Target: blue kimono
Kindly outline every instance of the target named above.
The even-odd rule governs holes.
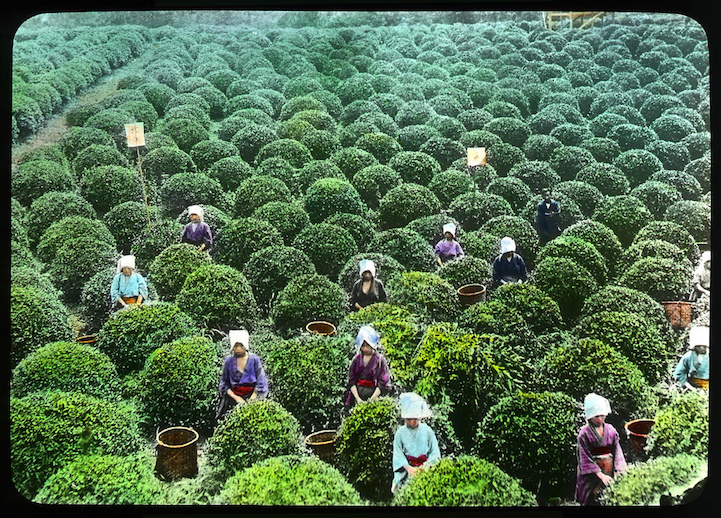
[[[527,270],[525,262],[521,256],[514,252],[510,260],[506,259],[503,254],[499,255],[493,262],[493,280],[495,283],[508,282],[517,282],[519,279],[525,282],[527,279]]]
[[[413,465],[420,456],[422,461],[420,465],[429,466],[436,462],[440,459],[440,452],[438,442],[435,434],[431,428],[426,423],[420,422],[417,428],[412,429],[404,425],[397,430],[394,437],[393,448],[393,457],[392,461],[394,474],[393,485],[398,487],[406,483],[408,479],[407,472],[404,465]],[[426,457],[424,460],[422,456]]]
[[[694,351],[690,350],[683,355],[676,367],[674,374],[674,379],[681,385],[683,385],[692,378],[707,380],[709,379],[709,354],[699,355]]]
[[[181,236],[181,243],[189,243],[198,246],[205,244],[205,249],[207,250],[211,248],[213,243],[212,233],[209,226],[205,222],[193,223],[191,222],[186,225]]]
[[[148,299],[148,289],[145,279],[138,273],[127,276],[122,273],[117,273],[112,280],[110,294],[112,304],[116,304],[119,297],[137,297],[142,294],[143,299]]]

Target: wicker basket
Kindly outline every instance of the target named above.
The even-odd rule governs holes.
[[[481,302],[486,300],[486,286],[479,284],[468,284],[458,288],[457,292],[458,294],[460,303],[464,305],[471,305],[477,302]]]
[[[335,452],[335,441],[337,437],[337,433],[336,430],[320,430],[322,431],[315,432],[306,437],[305,442],[318,457],[325,462],[332,463]]]
[[[172,480],[185,477],[193,477],[198,473],[197,460],[197,442],[199,438],[199,434],[191,428],[177,426],[165,429],[157,434],[157,455],[155,469],[156,477],[165,480]]]
[[[318,335],[323,336],[330,336],[336,334],[336,327],[332,323],[324,321],[314,321],[306,324],[306,329],[309,333]]]
[[[625,428],[629,437],[632,448],[637,455],[642,456],[645,454],[645,448],[649,434],[650,436],[651,429],[655,422],[653,419],[636,419],[625,424]]]
[[[678,330],[688,327],[692,319],[693,304],[691,302],[681,301],[665,301],[661,303],[664,307],[672,328]]]
[[[98,335],[92,334],[94,335],[87,335],[81,336],[76,338],[76,342],[82,344],[91,344],[96,343],[98,339]]]

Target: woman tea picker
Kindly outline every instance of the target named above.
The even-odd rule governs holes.
[[[359,262],[359,273],[362,278],[355,282],[351,292],[350,302],[353,310],[359,310],[367,306],[377,302],[384,302],[387,300],[385,290],[383,284],[380,280],[375,278],[376,270],[374,262],[370,260],[363,260]]]
[[[400,397],[400,403],[401,417],[404,421],[404,425],[398,428],[394,436],[392,466],[393,464],[393,481],[390,492],[395,493],[399,487],[403,486],[417,471],[431,465],[440,459],[440,452],[436,436],[432,429],[421,420],[431,416],[431,411],[426,401],[415,393],[402,393]]]
[[[188,243],[197,246],[202,251],[209,251],[213,242],[212,233],[209,226],[203,221],[204,211],[199,205],[188,206],[188,213],[190,221],[184,228],[181,237],[181,243]]]
[[[615,428],[604,421],[611,410],[608,400],[597,394],[592,393],[587,395],[584,401],[584,408],[587,424],[582,427],[577,437],[577,469],[576,498],[581,505],[599,505],[598,496],[602,489],[611,484],[615,473],[622,472],[627,468],[623,452],[620,447],[619,436]]]
[[[708,390],[709,376],[709,356],[708,351],[710,343],[709,328],[702,326],[692,327],[689,331],[689,339],[688,350],[682,357],[678,363],[674,371],[674,378],[680,387],[691,389],[699,389]]]
[[[140,274],[135,271],[135,257],[131,255],[125,255],[120,258],[117,264],[117,272],[112,281],[110,292],[111,300],[116,308],[123,307],[128,307],[130,303],[140,305],[144,300],[148,298],[148,290],[146,281]]]
[[[221,399],[216,418],[220,418],[235,404],[244,404],[249,401],[265,399],[268,391],[268,381],[259,357],[249,351],[249,334],[247,330],[230,330],[229,337],[232,354],[225,359],[222,370],[219,390]]]
[[[435,252],[439,266],[443,266],[444,263],[463,256],[464,252],[459,243],[455,240],[456,230],[456,226],[452,223],[448,223],[443,226],[444,238],[435,245]]]
[[[378,396],[387,394],[390,383],[390,373],[386,360],[377,350],[379,346],[379,337],[376,331],[370,326],[363,326],[359,331],[355,344],[357,352],[352,361],[349,370],[349,376],[345,400],[345,405],[350,407],[355,403],[359,403],[375,400]]]
[[[527,270],[525,262],[521,256],[516,251],[516,245],[514,240],[509,237],[504,237],[501,241],[500,255],[493,261],[493,280],[495,285],[502,285],[508,283],[523,282],[527,282]]]
[[[699,264],[695,271],[692,283],[693,289],[689,298],[690,301],[695,301],[699,299],[703,296],[710,296],[711,280],[711,251],[705,251],[701,256]]]

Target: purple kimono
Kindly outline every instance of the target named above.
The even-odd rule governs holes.
[[[464,253],[459,243],[455,240],[451,240],[443,239],[436,244],[434,250],[436,255],[440,256],[442,261],[446,261],[461,257],[465,254]]]
[[[594,427],[587,424],[582,427],[577,437],[577,468],[576,499],[582,505],[592,505],[597,504],[596,489],[602,488],[603,484],[596,474],[602,470],[599,464],[607,463],[610,469],[604,472],[610,476],[617,472],[626,470],[626,464],[624,455],[620,445],[619,435],[614,427],[608,423],[604,423],[604,430],[603,437],[599,436]]]
[[[237,369],[237,358],[233,355],[226,358],[223,365],[219,389],[221,401],[216,417],[220,417],[235,402],[227,393],[228,389],[232,389],[238,386],[244,386],[253,385],[257,394],[259,399],[263,399],[268,391],[268,381],[259,357],[253,353],[248,353],[248,359],[243,373]]]
[[[200,222],[196,224],[191,222],[186,225],[181,235],[181,243],[189,243],[198,246],[205,244],[205,249],[210,249],[213,241],[210,227],[204,222]]]
[[[370,358],[367,365],[363,365],[363,353],[357,353],[351,362],[349,370],[349,377],[345,400],[345,405],[351,407],[355,400],[353,395],[350,391],[351,387],[357,385],[367,389],[370,397],[376,386],[380,387],[381,395],[385,395],[389,388],[390,374],[386,359],[380,353],[374,353]]]

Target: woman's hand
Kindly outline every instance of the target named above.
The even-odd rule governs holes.
[[[418,468],[408,465],[406,465],[405,468],[409,476],[413,476],[417,471]]]
[[[596,473],[600,479],[604,485],[604,486],[608,486],[613,482],[613,478],[601,472]]]

